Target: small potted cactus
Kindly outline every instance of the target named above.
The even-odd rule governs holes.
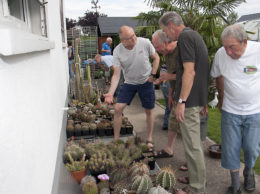
[[[81,124],[82,126],[81,130],[82,128],[82,135],[85,136],[89,135],[89,130],[90,126],[89,123],[82,122],[84,123]]]
[[[84,149],[82,148],[73,141],[69,141],[71,142],[68,142],[65,148],[64,155],[63,154],[64,159],[64,163],[66,163],[70,162],[69,158],[69,154],[70,154],[73,160],[77,161],[81,160],[82,156],[83,158],[84,153]]]
[[[74,121],[72,120],[68,120],[68,122],[66,130],[67,138],[69,138],[73,136],[74,136]]]
[[[98,188],[96,183],[92,182],[87,182],[89,183],[84,184],[82,188],[82,194],[98,194]]]
[[[95,123],[90,123],[89,128],[89,134],[92,135],[96,135],[96,131],[97,127]]]
[[[85,153],[83,156],[81,160],[79,161],[74,161],[69,152],[68,157],[69,157],[70,163],[67,163],[66,166],[67,170],[71,172],[72,175],[78,183],[80,183],[82,178],[86,175],[86,168],[88,161],[87,159],[85,162]]]
[[[80,137],[81,135],[82,129],[81,124],[76,124],[75,127],[75,135],[76,137]]]
[[[159,185],[164,188],[168,190],[172,189],[176,183],[176,181],[174,173],[170,166],[169,167],[165,167],[161,169],[158,173],[156,177],[156,181],[157,185]]]
[[[139,174],[134,177],[133,177],[132,181],[132,185],[131,190],[137,191],[135,192],[138,194],[143,194],[148,192],[153,185],[152,186],[152,181],[149,175],[145,174],[146,173],[142,174],[143,173]]]
[[[170,193],[160,186],[156,186],[158,187],[153,187],[149,190],[148,194],[170,194]]]

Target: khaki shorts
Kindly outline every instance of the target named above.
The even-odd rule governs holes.
[[[169,117],[168,126],[168,130],[178,132],[176,133],[181,133],[179,124],[177,120],[176,119],[174,111],[175,113],[175,106],[173,106],[170,113]]]

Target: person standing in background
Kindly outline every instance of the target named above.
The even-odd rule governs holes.
[[[113,55],[111,54],[111,50],[112,38],[110,37],[109,36],[106,40],[106,42],[102,44],[101,54],[102,56],[109,55]]]
[[[68,58],[69,72],[70,79],[74,79],[75,75],[73,70],[72,67],[74,60],[74,55],[73,51],[72,42],[70,41],[68,41]]]

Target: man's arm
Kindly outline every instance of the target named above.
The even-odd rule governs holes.
[[[113,66],[113,71],[114,69],[113,75],[111,81],[111,85],[108,93],[103,95],[105,96],[105,102],[109,103],[110,104],[114,103],[113,102],[113,96],[118,84],[119,80],[120,80],[120,76],[121,68],[120,66]]]
[[[224,93],[224,80],[223,76],[219,76],[221,77],[217,77],[216,80],[216,84],[218,92],[218,101],[219,99],[218,106],[220,111],[222,110],[222,106]]]
[[[193,85],[195,75],[195,71],[194,68],[195,64],[192,62],[187,62],[183,63],[184,68],[184,72],[182,78],[182,86],[180,94],[180,98],[184,101],[186,101],[190,94],[191,89]],[[184,116],[185,104],[183,103],[177,103],[177,106],[175,112],[176,118],[178,122],[183,122],[184,120]]]
[[[153,64],[152,70],[151,74],[156,74],[157,72],[157,68],[158,70],[160,60],[159,56],[157,52],[155,52],[151,57],[153,60],[152,64]],[[153,82],[153,78],[154,79],[151,75],[148,80],[148,81]]]

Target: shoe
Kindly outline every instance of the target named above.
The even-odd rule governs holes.
[[[228,187],[228,189],[227,194],[241,194],[241,188],[239,188],[236,192],[232,186]]]
[[[245,167],[244,172],[243,170],[244,180],[244,189],[248,192],[253,192],[255,189],[255,180],[253,168],[251,168]]]
[[[155,152],[154,153],[154,157],[157,158],[169,158],[173,157],[173,154],[171,154],[167,153],[163,148],[162,150]]]
[[[168,127],[162,127],[162,130],[168,130]]]

